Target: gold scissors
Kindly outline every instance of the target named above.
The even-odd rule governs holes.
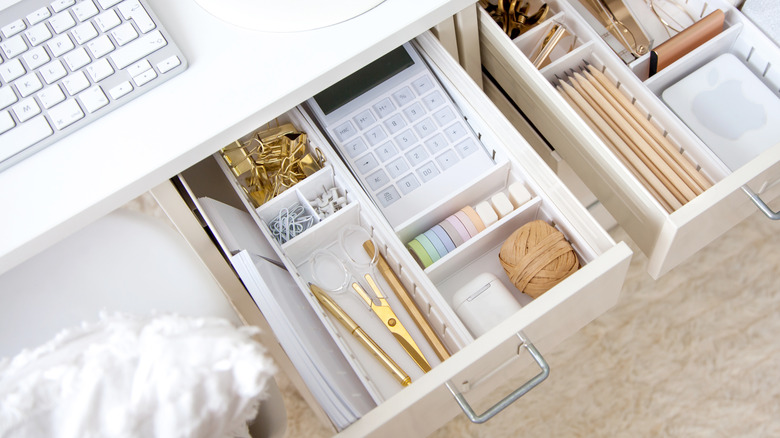
[[[351,286],[381,320],[399,343],[421,369],[426,373],[432,369],[425,357],[407,330],[398,318],[379,289],[371,274],[365,273],[364,278],[371,288],[380,304],[378,306],[373,298],[368,294],[358,282],[353,282]]]

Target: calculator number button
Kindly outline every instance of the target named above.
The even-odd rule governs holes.
[[[384,170],[381,169],[368,176],[366,180],[369,185],[373,191],[375,191],[384,186],[388,184],[390,180]]]
[[[395,109],[395,107],[389,98],[385,98],[373,106],[374,109],[380,118],[383,118],[392,113]]]
[[[401,107],[409,103],[414,99],[414,95],[409,87],[405,87],[400,90],[394,93],[393,92],[393,97],[399,107]]]
[[[444,98],[439,91],[434,91],[428,95],[423,98],[423,101],[427,109],[432,111],[433,110],[444,104]]]
[[[450,141],[453,142],[461,138],[466,135],[466,129],[462,123],[458,122],[445,129],[445,134]]]
[[[419,145],[407,153],[405,155],[407,159],[414,168],[420,163],[429,157],[429,155],[422,146],[423,145]]]
[[[376,159],[373,154],[369,153],[359,158],[355,163],[355,166],[361,174],[365,174],[378,166],[378,163]]]
[[[431,153],[431,154],[435,154],[446,148],[449,144],[445,138],[440,134],[436,134],[435,136],[424,142],[426,146]]]
[[[405,195],[409,193],[420,186],[418,179],[416,178],[414,174],[410,174],[399,180],[397,184],[401,191]]]
[[[412,85],[416,93],[420,96],[424,94],[433,89],[433,82],[429,76],[425,75],[416,80],[412,81]]]
[[[376,120],[372,113],[368,109],[355,116],[353,119],[360,129],[365,129],[369,127],[374,124]]]
[[[392,135],[397,132],[407,125],[403,118],[400,114],[395,114],[384,122],[385,126]]]
[[[398,157],[397,159],[387,165],[386,169],[390,174],[392,178],[396,178],[405,172],[409,171],[409,166],[406,161],[403,157]]]
[[[382,162],[387,162],[399,152],[397,150],[391,142],[388,142],[376,148],[374,151]]]
[[[439,172],[435,165],[431,160],[416,170],[417,173],[423,181],[423,182],[427,182],[439,175]]]
[[[460,160],[456,154],[456,153],[451,150],[447,150],[447,151],[436,157],[436,161],[442,169],[446,171],[449,168],[454,165]]]
[[[456,150],[463,159],[474,152],[478,149],[478,145],[476,143],[473,139],[469,138],[455,146]]]
[[[398,192],[392,184],[385,189],[377,193],[376,197],[382,205],[383,207],[387,207],[401,198]]]
[[[359,137],[345,144],[344,148],[349,156],[352,158],[354,158],[361,154],[368,149],[365,144],[365,142]]]
[[[414,104],[403,110],[404,113],[409,121],[413,122],[417,120],[426,114],[426,112],[420,103],[415,102]]]
[[[373,146],[377,144],[387,138],[387,134],[380,125],[375,127],[370,129],[371,130],[366,131],[365,136],[370,144]]]
[[[351,122],[348,121],[335,128],[335,133],[339,140],[345,141],[355,135],[356,131],[354,127]]]
[[[433,134],[437,129],[433,122],[430,118],[426,118],[421,122],[415,125],[415,130],[420,138],[424,138],[428,136]]]
[[[444,126],[455,119],[455,115],[451,107],[446,107],[434,113],[434,118],[439,126]]]
[[[416,143],[417,139],[411,130],[406,130],[399,135],[395,137],[395,141],[401,150],[404,150]]]

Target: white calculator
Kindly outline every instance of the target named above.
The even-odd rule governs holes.
[[[354,175],[393,227],[402,225],[413,216],[439,200],[449,198],[471,184],[495,163],[487,151],[420,55],[410,43],[406,43],[308,100],[311,112],[321,125]]]

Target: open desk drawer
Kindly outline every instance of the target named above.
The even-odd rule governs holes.
[[[338,359],[347,365],[342,370],[368,394],[359,419],[342,428],[327,416],[312,388],[306,387],[304,374],[294,368],[285,345],[272,345],[271,352],[319,416],[343,436],[426,436],[477,401],[508,378],[521,375],[524,366],[535,363],[543,370],[517,391],[483,414],[468,413],[474,422],[486,421],[508,403],[543,381],[549,371],[542,355],[616,304],[632,252],[625,243],[615,243],[579,203],[469,77],[428,32],[415,40],[466,117],[487,145],[495,151],[496,167],[449,202],[429,207],[415,222],[394,231],[379,213],[302,108],[296,108],[278,118],[280,122],[291,122],[308,134],[312,147],[320,147],[327,161],[322,169],[255,210],[219,156],[211,157],[182,173],[176,180],[182,198],[168,197],[162,204],[175,223],[193,223],[198,215],[230,261],[233,251],[228,250],[202,203],[202,197],[209,197],[237,208],[253,219],[247,229],[232,235],[261,235],[288,270],[283,275],[289,278],[284,293],[299,296],[321,333],[326,333],[343,356]],[[424,374],[394,357],[412,377],[412,383],[405,388],[392,379],[313,298],[307,287],[312,250],[333,244],[339,229],[350,223],[370,229],[375,243],[393,268],[452,355],[442,361],[426,354],[434,369]],[[573,274],[535,300],[516,292],[523,307],[476,340],[452,309],[452,296],[458,284],[486,270],[503,275],[496,255],[501,244],[517,227],[533,219],[546,219],[566,235],[579,258],[581,267]],[[405,247],[405,240],[434,225],[456,205],[473,205],[518,180],[532,193],[532,199],[423,271]],[[266,225],[276,210],[296,199],[310,199],[315,188],[336,186],[345,191],[348,205],[288,242],[278,245]],[[231,300],[248,323],[270,328],[268,321],[277,315],[264,315],[246,293],[232,292]],[[207,241],[203,228],[192,233],[193,240]],[[227,264],[217,261],[214,265],[223,272]],[[406,314],[393,306],[403,322]]]
[[[685,1],[685,7],[696,17],[704,17],[716,8],[725,11],[725,25],[722,33],[648,79],[649,54],[626,65],[584,20],[572,5],[577,0],[550,0],[551,19],[512,41],[499,27],[484,9],[479,8],[480,42],[483,67],[518,108],[580,177],[649,258],[648,271],[655,279],[667,272],[759,208],[775,220],[778,216],[765,204],[780,195],[776,182],[780,174],[780,144],[773,146],[734,171],[729,170],[664,103],[659,96],[666,87],[723,53],[732,53],[744,63],[776,94],[780,88],[780,49],[737,10],[724,1]],[[666,138],[712,182],[712,186],[686,204],[670,213],[608,147],[596,132],[556,90],[554,84],[568,73],[582,68],[588,62],[605,73],[648,119],[663,130]],[[531,40],[543,37],[550,29],[552,20],[563,23],[579,37],[574,49],[540,69],[535,68],[529,58],[533,56]],[[647,23],[655,19],[652,15],[647,15]]]

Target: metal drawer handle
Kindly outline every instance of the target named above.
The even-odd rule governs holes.
[[[548,364],[533,344],[520,333],[516,335],[521,339],[522,343],[520,347],[526,348],[542,371],[534,377],[515,390],[503,399],[488,409],[482,414],[476,414],[464,397],[455,387],[450,381],[445,384],[455,398],[459,405],[471,422],[481,424],[489,420],[504,409],[542,382],[549,376],[550,368]]]
[[[769,219],[774,220],[780,220],[780,212],[776,212],[771,209],[760,197],[746,186],[741,186],[742,190],[748,195],[753,202]]]

